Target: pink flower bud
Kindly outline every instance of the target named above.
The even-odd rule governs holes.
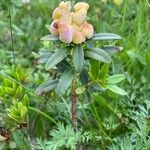
[[[51,33],[52,34],[56,36],[59,36],[58,25],[58,23],[61,21],[57,20],[54,20],[51,24],[49,28],[49,30]]]
[[[65,23],[65,22],[62,22],[58,23],[59,37],[60,40],[65,43],[71,43],[73,39],[73,35],[74,31],[72,26]]]
[[[79,31],[75,29],[74,32],[73,41],[74,42],[72,43],[79,44],[83,43],[86,39],[82,33],[82,32]]]
[[[89,39],[93,36],[94,32],[93,26],[85,21],[81,26],[80,29],[84,36],[88,39]]]

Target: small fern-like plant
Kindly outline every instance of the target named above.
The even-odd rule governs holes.
[[[85,143],[92,139],[92,134],[88,131],[83,131],[83,129],[80,129],[80,131],[75,132],[71,125],[64,126],[64,124],[62,123],[58,123],[57,128],[51,131],[50,134],[51,137],[50,141],[42,141],[41,139],[37,139],[37,149],[42,150],[56,150],[65,148],[69,149],[74,150],[76,149],[76,145],[79,143]]]

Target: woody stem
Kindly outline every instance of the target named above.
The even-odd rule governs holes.
[[[76,110],[77,96],[75,90],[76,86],[76,82],[77,81],[73,80],[72,85],[72,96],[71,94],[72,104],[71,112],[72,118],[72,122],[75,127],[76,129],[77,127],[77,117]]]

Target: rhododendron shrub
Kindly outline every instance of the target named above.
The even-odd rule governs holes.
[[[64,2],[63,0],[54,10],[52,14],[53,20],[49,27],[50,35],[45,36],[40,39],[43,41],[44,46],[39,52],[39,58],[38,60],[39,64],[45,65],[45,69],[48,71],[54,70],[55,75],[49,80],[41,84],[36,90],[36,95],[42,95],[48,92],[56,92],[57,95],[62,97],[69,94],[72,101],[72,106],[71,110],[73,124],[77,127],[76,104],[78,99],[92,99],[93,93],[97,94],[105,92],[110,91],[114,93],[122,95],[126,95],[126,92],[116,85],[126,77],[123,74],[109,75],[109,64],[111,63],[111,59],[110,54],[121,51],[122,48],[114,45],[115,41],[122,38],[118,35],[110,33],[94,33],[94,29],[92,25],[87,20],[87,14],[90,7],[87,3],[83,2],[79,2],[72,6],[70,1]],[[109,45],[104,45],[101,42],[106,40],[107,42],[109,39]],[[110,45],[111,41],[114,44]]]

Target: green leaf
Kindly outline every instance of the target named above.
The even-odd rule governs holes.
[[[53,35],[47,35],[43,37],[39,40],[46,41],[55,41],[59,40],[59,38]]]
[[[46,63],[50,57],[55,53],[52,52],[47,52],[43,54],[40,54],[39,58],[38,59],[38,64]]]
[[[13,95],[14,93],[14,89],[9,87],[8,87],[3,88],[5,89],[6,93],[9,93],[7,94]]]
[[[121,38],[119,35],[110,33],[97,33],[99,34],[94,34],[92,38],[92,40],[120,40]]]
[[[145,68],[145,74],[147,78],[147,80],[150,80],[150,73],[149,69],[150,63],[150,52],[148,52],[145,56],[146,67]]]
[[[47,141],[48,140],[37,140],[37,142],[36,149],[41,150],[61,150],[65,149],[72,150],[76,150],[77,148],[77,143],[88,143],[91,139],[92,141],[92,132],[81,129],[80,130],[75,132],[71,125],[69,123],[66,127],[64,124],[60,123],[58,123],[56,129],[50,131],[51,140]]]
[[[124,90],[119,87],[115,85],[109,84],[107,84],[106,87],[108,89],[111,91],[120,95],[127,95],[127,94]]]
[[[24,136],[24,132],[23,134],[21,130],[15,130],[12,134],[12,136],[17,146],[17,149],[24,150],[32,150],[30,143],[27,139],[25,135]]]
[[[63,60],[59,63],[56,65],[57,69],[60,73],[62,73],[70,67],[70,65],[68,61],[64,59],[65,60]]]
[[[27,94],[25,94],[23,98],[23,102],[22,100],[23,105],[27,107],[28,109],[29,105],[29,99]]]
[[[43,48],[39,50],[39,54],[42,55],[43,55],[49,52],[49,50],[44,48]]]
[[[17,146],[15,142],[14,141],[10,141],[9,143],[9,147],[12,149],[15,149]]]
[[[82,70],[79,77],[80,77],[80,80],[83,85],[87,85],[88,83],[89,76],[87,70]]]
[[[100,67],[100,62],[96,60],[92,59],[90,61],[90,69],[89,73],[92,79],[96,80],[98,78]]]
[[[99,84],[94,83],[93,85],[92,83],[90,87],[94,89],[95,92],[95,90],[101,92],[105,92],[105,88],[103,87]]]
[[[50,80],[48,81],[47,81],[42,84],[37,88],[35,92],[37,95],[41,95],[50,91],[56,88],[58,83],[58,80]]]
[[[18,116],[12,113],[6,114],[9,115],[7,116],[13,119],[18,122],[22,122],[22,118],[19,117],[21,116]]]
[[[18,104],[18,109],[19,111],[22,110],[23,104],[22,102],[18,102],[17,106]]]
[[[110,45],[104,45],[106,46],[102,47],[103,50],[112,54],[115,53],[119,52],[123,50],[123,47],[121,47]]]
[[[108,64],[104,64],[100,71],[98,79],[103,80],[101,81],[105,81],[108,75],[109,71],[109,65]]]
[[[76,46],[73,50],[73,56],[72,54],[73,58],[73,64],[75,69],[78,73],[82,71],[84,63],[84,51],[82,47],[83,46],[78,46],[80,45]]]
[[[125,75],[123,74],[116,74],[111,76],[110,76],[106,79],[108,80],[107,83],[112,84],[116,84],[120,82],[125,79]]]
[[[100,93],[94,93],[94,94],[92,94],[92,98],[97,101],[101,108],[102,108],[101,113],[104,111],[107,113],[111,114],[112,113],[115,111],[113,109],[112,107],[111,104],[108,103],[108,101],[105,98],[103,98]],[[103,115],[104,115],[104,114]],[[104,116],[103,117],[104,117]]]
[[[86,51],[85,50],[85,55],[88,57],[101,61],[107,63],[111,63],[111,59],[108,53],[107,53],[103,50],[99,48],[92,48],[90,49]]]
[[[7,139],[5,138],[2,140],[1,139],[2,136],[0,134],[0,150],[5,150],[7,145],[7,143],[6,142],[2,142]]]
[[[21,109],[21,118],[23,118],[23,120],[26,115],[28,110],[26,106],[23,106]]]
[[[78,87],[75,92],[77,92],[75,93],[79,95],[85,92],[86,88],[83,86],[79,87]]]
[[[18,122],[22,122],[24,120],[28,110],[26,106],[24,106],[22,102],[18,102],[18,103],[14,105],[9,109],[7,109],[8,114],[7,115],[11,118]]]
[[[45,66],[45,69],[48,70],[55,66],[56,65],[64,59],[67,55],[67,49],[57,49],[53,55],[49,58]]]
[[[12,87],[13,82],[10,80],[6,78],[4,78],[4,82],[5,86]]]
[[[16,89],[15,94],[14,96],[16,97],[14,98],[18,98],[22,93],[22,86],[20,86]]]
[[[60,76],[59,82],[57,86],[57,92],[59,95],[63,95],[67,89],[68,89],[72,82],[74,77],[74,73],[72,69],[69,68],[69,69],[62,73],[61,78]]]

